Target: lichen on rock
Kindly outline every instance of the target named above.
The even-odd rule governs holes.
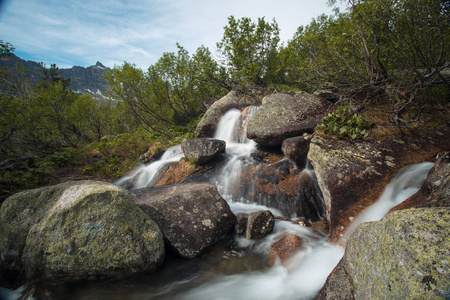
[[[157,226],[134,202],[131,194],[118,186],[108,183],[89,181],[69,182],[46,188],[23,192],[6,200],[0,214],[1,246],[1,258],[2,268],[19,273],[25,273],[27,280],[52,277],[94,278],[99,277],[120,276],[132,273],[153,271],[162,263],[164,256],[164,246],[161,232]],[[33,217],[24,216],[22,211],[36,210],[36,206],[44,204]],[[18,224],[26,224],[18,230],[11,228]],[[24,207],[23,203],[29,204]]]
[[[343,268],[343,274],[347,274],[352,286],[354,299],[373,299],[375,295],[381,299],[445,299],[448,295],[450,283],[450,268],[449,264],[450,250],[449,230],[450,226],[450,208],[419,208],[397,211],[389,214],[380,221],[360,224],[348,242],[344,256],[337,268]],[[345,299],[336,295],[347,295],[349,291],[339,290],[343,285],[335,284],[344,278],[330,276],[322,291],[327,291],[327,295],[334,294],[334,299]],[[329,288],[334,286],[334,292]],[[326,297],[318,299],[331,299]]]

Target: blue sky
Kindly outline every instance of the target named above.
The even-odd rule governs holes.
[[[12,43],[16,49],[15,54],[24,59],[43,62],[49,65],[55,62],[59,68],[66,68],[74,65],[87,67],[99,61],[109,67],[120,65],[125,61],[133,63],[145,70],[159,59],[163,53],[176,51],[176,42],[181,43],[191,54],[201,45],[207,46],[214,53],[216,49],[216,43],[222,39],[223,28],[227,23],[227,17],[233,14],[236,18],[249,17],[256,21],[258,17],[265,17],[267,22],[275,18],[279,26],[281,40],[286,41],[292,38],[298,26],[310,24],[311,19],[323,13],[331,14],[333,9],[326,5],[326,0],[140,0],[0,0],[0,40]]]

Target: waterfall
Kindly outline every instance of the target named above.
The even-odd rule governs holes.
[[[218,176],[212,179],[222,197],[227,200],[231,207],[243,207],[242,203],[253,206],[277,211],[276,215],[293,218],[300,217],[315,220],[323,218],[325,209],[313,170],[309,168],[299,170],[287,159],[274,164],[266,164],[255,161],[251,155],[256,149],[256,143],[246,137],[247,126],[250,120],[258,110],[258,106],[249,106],[241,112],[236,109],[229,110],[222,118],[219,123],[214,137],[227,141],[227,153],[229,160]]]
[[[144,188],[148,186],[163,167],[167,164],[180,161],[184,156],[180,145],[176,145],[166,150],[162,157],[158,160],[146,165],[139,167],[128,175],[121,178],[114,183],[118,185],[122,185],[128,181],[135,179],[134,189]]]
[[[349,237],[360,223],[365,222],[378,221],[385,215],[395,206],[399,204],[411,196],[418,192],[434,164],[430,162],[425,162],[408,166],[401,170],[390,182],[386,187],[380,197],[375,203],[368,207],[357,216],[348,227],[344,233],[340,242],[345,245]]]

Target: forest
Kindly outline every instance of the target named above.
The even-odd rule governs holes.
[[[345,11],[336,10],[333,15],[320,15],[305,26],[300,26],[289,41],[281,44],[279,35],[280,29],[275,19],[271,20],[229,17],[221,39],[213,51],[201,45],[193,54],[177,43],[178,52],[167,52],[145,71],[130,62],[115,66],[105,77],[111,90],[108,100],[99,101],[87,95],[79,95],[68,89],[68,81],[63,77],[55,64],[48,68],[43,65],[39,84],[32,84],[19,75],[8,74],[6,69],[0,71],[0,182],[2,199],[18,190],[35,187],[54,182],[67,173],[74,178],[84,177],[113,181],[136,164],[140,155],[147,151],[154,152],[180,142],[184,137],[194,137],[195,126],[211,103],[234,89],[245,91],[246,87],[255,86],[278,91],[301,90],[311,93],[321,89],[328,89],[339,95],[334,114],[327,115],[319,129],[342,138],[367,138],[368,132],[344,134],[352,128],[366,122],[364,112],[373,112],[384,115],[386,121],[393,126],[405,126],[420,121],[424,111],[448,106],[450,98],[450,2],[441,0],[349,0]],[[14,52],[14,46],[6,41],[0,41],[0,54],[6,56]],[[329,0],[329,5],[335,5],[337,1]]]

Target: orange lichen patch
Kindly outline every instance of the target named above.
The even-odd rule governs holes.
[[[191,164],[185,160],[184,159],[179,162],[170,164],[169,168],[167,170],[162,177],[157,183],[156,186],[160,186],[177,183],[180,182],[185,179],[190,175],[196,172],[198,168],[196,165]]]

